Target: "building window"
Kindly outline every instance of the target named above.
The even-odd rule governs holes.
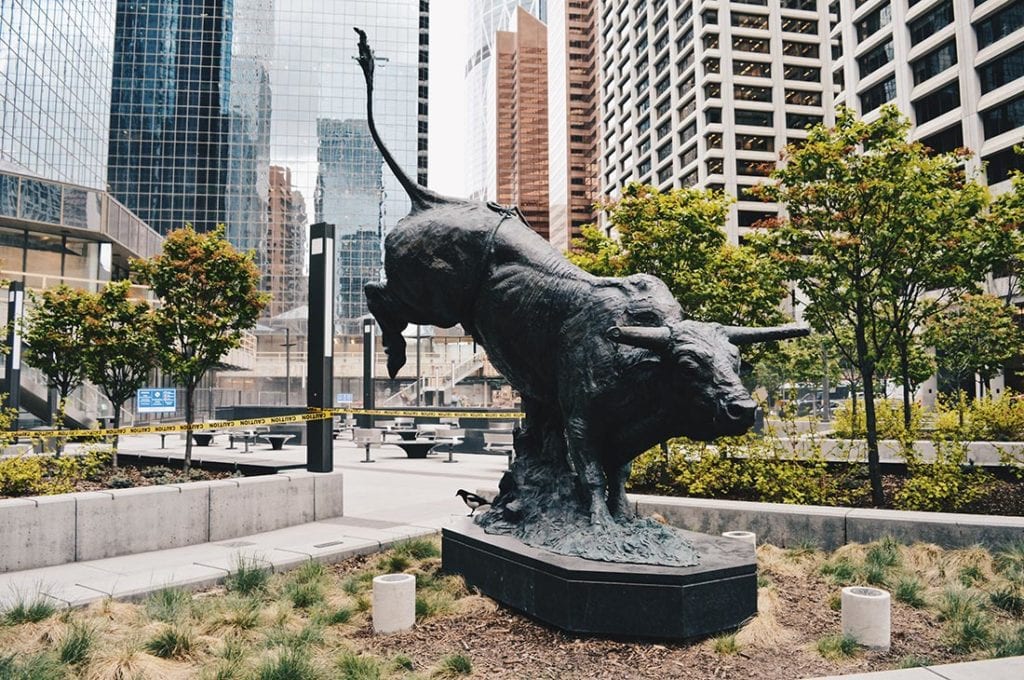
[[[760,135],[736,134],[735,138],[736,140],[735,148],[738,150],[774,152],[774,137]]]
[[[668,121],[658,126],[656,130],[656,135],[659,140],[663,137],[668,134],[671,129],[671,121]]]
[[[795,80],[807,82],[820,82],[821,78],[820,68],[787,64],[784,67],[784,80]]]
[[[702,12],[701,17],[704,24],[709,25],[718,25],[718,13],[717,9],[710,9]]]
[[[817,125],[821,124],[823,120],[822,116],[797,113],[786,113],[786,127],[790,129],[797,129],[802,130]]]
[[[765,54],[770,53],[770,44],[767,39],[733,36],[733,46],[734,50]],[[717,36],[715,36],[716,40],[715,47],[717,47]]]
[[[892,39],[890,39],[865,53],[865,54],[857,58],[860,77],[863,79],[886,64],[892,61],[894,55]]]
[[[770,78],[771,76],[771,68],[770,63],[745,61],[733,59],[733,73],[740,76]]]
[[[773,127],[773,111],[767,111],[736,109],[734,112],[735,125],[744,125],[766,127]]]
[[[959,85],[958,81],[953,81],[913,103],[917,125],[922,124],[958,107],[960,103]]]
[[[670,156],[672,152],[672,143],[668,143],[663,145],[658,149],[657,154],[657,158],[659,162]]]
[[[855,24],[858,41],[862,42],[867,38],[891,22],[891,5],[885,4],[869,14]]]
[[[691,99],[687,102],[686,102],[680,111],[679,118],[680,121],[684,120],[694,113],[696,109],[696,99]]]
[[[978,72],[981,83],[982,92],[986,93],[1024,76],[1024,48],[1019,47],[1014,51],[1006,54],[985,64],[978,68]]]
[[[736,175],[767,176],[774,170],[774,163],[761,160],[745,159],[740,158],[736,160]]]
[[[711,33],[703,36],[703,40],[704,48],[709,50],[712,49],[718,49],[719,45],[719,38],[717,33]]]
[[[650,159],[644,159],[638,166],[637,173],[642,176],[648,174],[651,169],[651,163]]]
[[[861,105],[863,112],[867,113],[896,98],[896,83],[894,75],[871,87],[860,94]]]
[[[709,133],[705,135],[705,147],[708,149],[721,149],[723,137],[721,133],[713,132],[715,133]]]
[[[1024,127],[1024,94],[990,109],[980,112],[986,138],[991,139],[1010,130],[1020,127]]]
[[[722,109],[717,107],[706,109],[705,114],[705,120],[707,124],[718,124],[722,123]],[[685,139],[681,140],[685,142]],[[694,131],[695,133],[695,126]]]
[[[931,78],[957,63],[956,44],[954,39],[945,43],[916,61],[911,63],[914,85],[919,84]]]
[[[730,18],[731,25],[736,27],[754,29],[767,29],[769,19],[767,15],[759,14],[752,14],[732,12]]]
[[[716,58],[705,58],[702,62],[705,74],[716,74],[720,73],[720,61]]]
[[[704,94],[707,99],[720,98],[721,96],[721,84],[717,82],[712,82],[704,84]]]
[[[999,40],[1024,26],[1024,3],[1017,1],[1008,5],[1003,9],[988,16],[974,25],[979,50]]]
[[[737,184],[737,197],[739,200],[756,202],[764,202],[763,199],[752,191],[756,185]]]
[[[982,159],[986,166],[986,172],[988,184],[991,185],[1007,180],[1013,171],[1024,171],[1024,156],[1015,152],[1012,146]]]
[[[681,146],[685,144],[696,135],[697,129],[696,120],[685,127],[681,132],[679,136],[679,142]],[[719,117],[720,119],[721,109],[716,109],[719,113]]]
[[[762,87],[747,85],[740,85],[738,84],[734,86],[734,96],[735,100],[748,101],[771,102],[772,98],[772,87]]]
[[[790,56],[815,59],[819,58],[819,48],[817,44],[791,41],[783,41],[783,54]]]
[[[724,174],[724,161],[720,158],[714,158],[706,160],[707,175]]]
[[[740,4],[744,4],[760,6],[767,6],[767,0],[735,0],[733,1]]]
[[[771,219],[776,217],[776,213],[764,211],[757,211],[737,210],[738,226],[743,227],[754,227],[759,221]]]
[[[686,150],[680,157],[680,167],[685,167],[697,160],[697,146],[695,145]]]
[[[822,96],[820,92],[791,89],[785,89],[785,101],[789,104],[805,106],[821,106],[822,102]]]
[[[817,0],[781,0],[780,4],[782,8],[803,11],[817,11]]]
[[[909,24],[911,44],[915,45],[938,32],[953,21],[953,8],[951,2],[946,2],[937,6]]]
[[[949,153],[959,148],[963,147],[963,134],[961,125],[959,122],[954,125],[919,141],[935,153]]]
[[[818,31],[818,23],[814,20],[800,19],[784,16],[782,18],[782,32],[810,34],[816,34]]]

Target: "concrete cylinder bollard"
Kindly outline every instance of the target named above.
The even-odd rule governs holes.
[[[841,597],[841,618],[843,635],[851,637],[859,644],[876,651],[888,651],[890,647],[891,631],[891,598],[889,592],[876,588],[855,586],[842,588]]]
[[[728,531],[721,534],[724,537],[745,541],[756,547],[756,535],[754,532],[746,531]]]
[[[374,631],[378,633],[390,633],[410,629],[415,624],[415,576],[410,574],[388,574],[375,577],[373,581],[372,606],[372,619]]]

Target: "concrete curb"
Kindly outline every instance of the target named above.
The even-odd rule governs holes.
[[[181,547],[234,538],[343,515],[343,475],[339,472],[317,474],[301,471],[268,476],[0,500],[0,573]]]
[[[850,542],[870,542],[888,535],[904,543],[922,542],[933,543],[946,548],[960,548],[975,545],[997,548],[1011,543],[1024,541],[1024,517],[823,507],[630,494],[639,515],[661,514],[673,525],[700,532],[716,534],[733,530],[754,531],[759,541],[783,547],[811,544],[829,551]]]

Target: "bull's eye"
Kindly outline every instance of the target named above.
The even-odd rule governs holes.
[[[659,325],[661,321],[658,315],[655,312],[647,310],[636,313],[633,318],[639,323],[646,325]]]
[[[687,371],[696,371],[700,368],[699,363],[694,356],[687,354],[682,354],[676,357],[676,361],[678,366]]]

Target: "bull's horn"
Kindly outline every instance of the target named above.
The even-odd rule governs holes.
[[[723,326],[723,330],[731,343],[735,345],[746,345],[776,340],[805,336],[810,333],[810,327],[804,324],[795,323],[780,326],[770,327]]]
[[[624,344],[657,351],[664,351],[668,346],[671,335],[670,329],[664,326],[658,327],[634,326],[613,326],[606,331],[606,337],[613,341]]]

